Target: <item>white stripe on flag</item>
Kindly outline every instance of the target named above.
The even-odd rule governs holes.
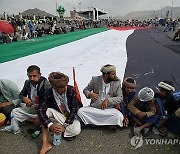
[[[73,85],[73,81],[72,68],[75,67],[76,71],[76,80],[79,87],[80,93],[81,93],[82,101],[85,106],[89,104],[89,102],[82,93],[84,87],[88,84],[92,77],[92,76],[101,75],[100,69],[102,65],[111,64],[115,65],[117,69],[117,73],[118,77],[122,80],[124,76],[125,69],[127,60],[126,43],[127,37],[134,32],[134,30],[122,31],[113,30],[109,30],[104,32],[90,36],[80,40],[47,50],[43,52],[21,58],[8,62],[0,64],[1,79],[9,79],[13,81],[18,84],[19,88],[22,89],[24,82],[27,78],[26,74],[27,74],[26,70],[31,64],[37,65],[41,68],[41,72],[43,76],[48,77],[49,73],[53,71],[59,71],[64,73],[68,75],[70,79],[70,85]]]

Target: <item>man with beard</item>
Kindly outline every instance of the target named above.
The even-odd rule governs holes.
[[[123,126],[123,117],[122,113],[118,110],[114,108],[113,109],[114,105],[121,103],[123,99],[122,93],[121,84],[120,80],[117,78],[116,74],[116,70],[115,66],[108,64],[107,65],[101,67],[102,76],[98,76],[92,77],[92,79],[88,85],[83,91],[83,92],[87,98],[92,100],[91,101],[90,106],[80,108],[78,111],[78,115],[86,126],[88,124],[99,126],[106,125],[111,126],[110,128],[116,129],[117,124],[121,127]]]
[[[22,101],[23,103],[24,101],[24,106],[22,107],[16,108],[12,110],[11,115],[11,116],[13,115],[16,121],[20,122],[27,121],[32,122],[36,125],[40,125],[40,121],[37,115],[37,107],[41,102],[47,89],[50,87],[50,83],[48,81],[45,77],[41,76],[40,69],[39,67],[35,65],[32,65],[28,67],[27,71],[27,75],[29,79],[25,81],[24,86],[19,96]],[[8,128],[11,129],[13,128],[11,127]],[[7,130],[9,131],[11,130]]]

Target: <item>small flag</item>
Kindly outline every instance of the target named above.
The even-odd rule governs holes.
[[[75,77],[75,70],[73,66],[73,74],[74,86],[77,97],[78,103],[79,101],[79,106],[82,107],[83,105],[81,99],[80,93],[79,90]]]

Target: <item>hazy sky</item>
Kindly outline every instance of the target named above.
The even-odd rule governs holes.
[[[56,14],[55,10],[56,6],[56,1],[58,5],[62,5],[66,8],[65,16],[69,16],[69,11],[74,9],[73,8],[73,7],[77,9],[88,9],[88,7],[96,7],[104,10],[107,12],[109,12],[110,16],[123,15],[127,14],[129,12],[133,11],[150,10],[154,10],[161,9],[161,7],[172,6],[172,1],[174,7],[176,6],[180,6],[180,0],[0,0],[0,13],[1,15],[4,11],[10,14],[18,14],[18,12],[22,12],[30,8],[38,8],[45,11],[55,15]]]

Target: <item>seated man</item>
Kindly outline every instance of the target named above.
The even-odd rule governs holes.
[[[14,31],[13,41],[12,39],[13,43],[14,41],[18,41],[22,40],[22,38],[20,34],[20,31]]]
[[[158,92],[155,96],[159,111],[160,119],[162,123],[167,124],[167,125],[172,131],[176,133],[180,133],[180,122],[178,116],[176,116],[176,113],[178,113],[178,109],[180,108],[180,101],[173,95],[173,91],[175,91],[175,89],[173,85],[172,81],[168,81],[167,80],[163,81],[158,84],[159,88],[159,94]]]
[[[180,107],[174,112],[176,113],[172,113],[169,117],[169,119],[167,123],[167,124],[169,128],[169,129],[178,134],[180,134]]]
[[[48,129],[55,133],[59,133],[61,132],[63,133],[66,140],[70,141],[74,139],[79,134],[81,130],[81,126],[80,123],[76,117],[77,111],[79,107],[78,106],[79,102],[78,102],[74,88],[72,86],[68,85],[69,80],[68,76],[62,73],[58,72],[51,72],[49,76],[49,80],[52,86],[47,92],[43,101],[40,105],[38,111],[38,115],[43,125],[42,129],[43,135],[43,144],[41,149],[40,154],[44,154],[52,148],[52,147],[48,140]],[[60,128],[57,123],[61,124]]]
[[[175,34],[173,38],[173,41],[179,41],[180,39],[180,27],[177,32]]]
[[[8,34],[2,32],[3,41],[5,41],[2,43],[12,43],[13,38]]]
[[[180,106],[174,113],[170,114],[168,119],[167,124],[168,128],[175,133],[180,134]]]
[[[158,119],[158,115],[155,115],[156,111],[155,101],[154,96],[154,92],[151,88],[145,87],[140,90],[137,97],[132,101],[128,104],[128,108],[131,112],[132,113],[132,117],[137,125],[139,126],[134,128],[134,133],[135,135],[139,135],[142,130],[144,129],[144,132],[146,129],[144,128],[147,128],[154,124],[156,124]]]
[[[135,89],[136,85],[136,81],[132,78],[129,77],[127,78],[123,81],[122,88],[123,96],[123,100],[120,104],[120,109],[121,111],[124,116],[124,126],[127,127],[128,127],[129,123],[129,110],[127,109],[127,105],[133,100],[136,92]]]
[[[155,94],[156,103],[157,113],[159,116],[159,120],[158,125],[155,126],[155,130],[153,127],[153,132],[156,134],[160,135],[166,133],[167,135],[167,131],[164,126],[165,126],[166,123],[168,119],[168,115],[166,110],[165,109],[165,105],[167,102],[168,101],[173,102],[177,100],[175,99],[177,98],[173,97],[172,92],[176,90],[175,89],[173,86],[171,81],[163,81],[158,84],[159,90],[159,92]],[[161,129],[162,128],[164,129]]]
[[[3,37],[1,36],[1,32],[0,34],[0,43],[4,43]]]
[[[21,37],[22,37],[22,40],[26,40],[29,39],[28,36],[28,32],[27,34],[26,29],[23,29]]]
[[[91,100],[90,106],[80,108],[78,111],[78,115],[81,119],[85,125],[90,124],[99,126],[106,125],[110,125],[114,127],[115,128],[118,124],[121,128],[123,125],[123,116],[121,112],[115,108],[113,108],[113,105],[116,105],[121,103],[123,99],[120,80],[117,78],[116,74],[116,70],[115,66],[109,64],[104,66],[101,69],[102,74],[103,75],[99,76],[92,77],[92,79],[88,85],[83,91],[86,97]]]
[[[0,99],[1,97],[0,104],[0,112],[4,114],[6,117],[5,125],[8,120],[9,120],[11,112],[14,108],[20,105],[21,101],[19,98],[20,91],[17,85],[12,81],[5,79],[0,79]]]
[[[50,83],[48,81],[45,77],[41,76],[40,69],[39,67],[35,65],[28,66],[27,73],[29,80],[26,80],[23,88],[21,92],[20,93],[20,98],[25,104],[25,106],[13,109],[11,113],[11,115],[14,115],[15,120],[20,122],[27,121],[32,122],[36,125],[40,125],[40,121],[37,115],[37,108],[38,104],[40,104],[44,96],[46,90],[50,87]]]

